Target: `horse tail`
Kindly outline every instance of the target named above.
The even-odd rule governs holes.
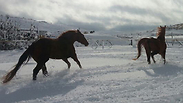
[[[137,57],[132,60],[137,60],[141,55],[141,47],[145,39],[144,38],[140,40],[137,45],[138,53]]]
[[[16,73],[20,68],[23,63],[27,60],[28,61],[24,64],[27,64],[31,57],[30,53],[31,53],[33,47],[31,46],[33,45],[29,46],[29,48],[23,53],[19,59],[18,63],[14,66],[16,68],[13,69],[4,76],[3,84],[4,83],[6,83],[10,81],[16,74]]]

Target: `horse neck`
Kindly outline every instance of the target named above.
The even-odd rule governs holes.
[[[161,41],[165,41],[165,31],[161,31],[157,33],[158,37],[156,38],[159,39]]]
[[[161,36],[158,36],[157,39],[161,41],[165,41],[165,37]]]
[[[74,44],[75,40],[76,42],[76,37],[75,39],[74,35],[70,34],[66,34],[64,35],[63,35],[57,38],[59,41],[65,41],[71,44]]]
[[[164,35],[160,35],[156,38],[161,41],[165,41],[165,36]]]

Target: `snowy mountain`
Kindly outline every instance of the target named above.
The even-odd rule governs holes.
[[[61,25],[58,25],[46,22],[47,21],[40,21],[26,18],[22,17],[24,18],[18,17],[14,17],[6,15],[6,16],[1,15],[0,18],[1,16],[0,20],[3,21],[7,21],[7,18],[9,22],[16,24],[16,26],[17,26],[22,29],[30,29],[32,25],[33,26],[37,29],[40,30],[44,30],[49,32],[53,34],[58,32],[62,32],[69,29],[72,29],[72,27],[69,27],[65,25],[59,24]],[[55,35],[57,35],[56,33]]]
[[[48,31],[53,35],[55,36],[58,35],[64,31],[71,29],[79,29],[79,28],[72,25],[62,24],[64,23],[55,24],[49,23],[45,21],[34,20],[32,19],[21,17],[23,18],[19,17],[13,17],[6,15],[7,16],[1,15],[0,17],[0,21],[4,21],[8,18],[7,17],[14,23],[16,23],[17,26],[21,28],[26,28],[30,29],[32,24],[36,28],[40,29],[38,30],[43,30]],[[155,29],[145,31],[143,32],[132,33],[131,35],[131,33],[123,34],[122,32],[112,31],[114,32],[110,31],[111,32],[107,31],[100,31],[96,34],[102,35],[106,35],[104,34],[116,36],[117,35],[122,35],[129,36],[133,35],[134,36],[141,35],[139,36],[144,35],[150,35],[150,36],[155,34],[157,32],[157,28],[153,28]],[[166,31],[167,29],[168,36],[170,33],[175,34],[181,34],[182,36],[183,32],[182,34],[183,28],[183,23],[179,23],[181,24],[167,25]],[[91,30],[86,30],[82,28],[80,28],[83,33],[86,32],[90,31]]]
[[[183,35],[183,23],[179,23],[181,24],[169,25],[167,25],[166,30],[166,36],[173,36],[171,35],[175,36],[179,36]],[[152,36],[156,36],[157,30],[157,28],[155,28],[155,29],[144,32],[141,34],[150,34]]]
[[[172,30],[173,29],[178,30],[182,30],[183,28],[183,23],[178,24],[172,25],[171,25],[167,27],[168,30]]]

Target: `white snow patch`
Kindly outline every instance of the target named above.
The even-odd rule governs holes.
[[[134,61],[132,59],[136,56],[137,52],[136,48],[129,46],[114,46],[110,49],[98,50],[94,50],[89,47],[80,47],[76,48],[77,53],[80,61],[84,69],[80,69],[76,63],[71,59],[68,60],[71,62],[71,69],[67,69],[67,65],[61,60],[56,60],[50,59],[46,64],[48,69],[49,75],[48,77],[44,77],[40,71],[38,76],[37,81],[32,81],[32,71],[36,64],[32,59],[27,65],[20,68],[15,78],[7,84],[0,84],[0,99],[2,103],[69,103],[113,103],[111,102],[118,103],[183,103],[183,74],[183,58],[181,55],[183,48],[168,48],[166,58],[168,63],[164,65],[162,60],[160,56],[155,56],[157,63],[155,64],[153,63],[149,65],[147,64],[145,52],[142,52],[142,56],[138,60]],[[0,58],[4,58],[0,60],[0,77],[2,78],[16,63],[23,51],[17,50],[12,51],[0,51]]]

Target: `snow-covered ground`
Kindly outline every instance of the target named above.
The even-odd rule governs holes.
[[[37,81],[32,81],[32,71],[36,64],[31,58],[29,63],[21,68],[18,72],[15,78],[7,84],[0,84],[0,103],[67,103],[183,103],[183,59],[182,54],[183,48],[173,47],[167,49],[167,64],[164,65],[159,55],[155,56],[157,63],[148,65],[146,61],[146,56],[144,50],[141,57],[136,61],[131,60],[138,54],[136,48],[126,45],[121,46],[119,45],[115,45],[110,49],[103,49],[99,48],[95,50],[90,47],[77,47],[76,50],[80,61],[84,69],[79,69],[76,63],[71,59],[69,59],[72,65],[70,70],[67,69],[67,65],[61,60],[49,60],[46,64],[48,68],[49,76],[45,78],[40,71],[38,76]],[[14,50],[12,51],[0,51],[0,79],[17,63],[17,61],[24,50]]]

